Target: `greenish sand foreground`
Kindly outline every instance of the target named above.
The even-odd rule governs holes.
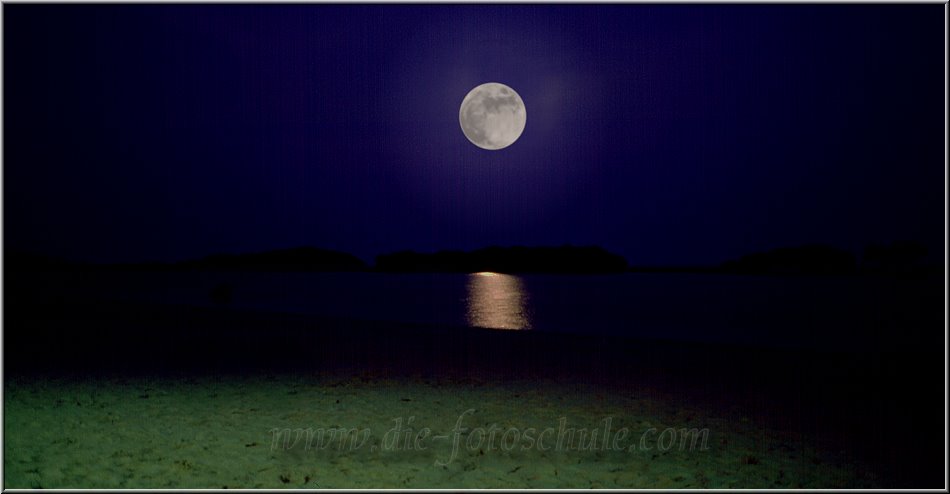
[[[492,383],[469,379],[384,378],[379,376],[340,377],[298,374],[249,377],[160,378],[19,379],[8,376],[5,385],[5,488],[731,488],[803,488],[872,487],[879,483],[872,472],[844,454],[776,423],[745,415],[741,408],[713,409],[661,390],[603,389],[582,381],[520,380]]]

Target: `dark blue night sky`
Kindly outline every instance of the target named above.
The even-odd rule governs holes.
[[[757,250],[822,242],[858,252],[871,242],[923,241],[937,257],[944,249],[944,6],[687,5],[434,5],[109,5],[63,6],[5,5],[4,10],[4,245],[79,260],[114,261],[174,260],[220,252],[244,252],[307,245],[343,250],[371,260],[376,254],[398,250],[472,249],[492,245],[601,245],[640,265],[715,263]],[[459,104],[470,89],[489,80],[508,84],[522,96],[527,108],[527,127],[517,143],[500,151],[486,151],[469,144],[458,126]]]

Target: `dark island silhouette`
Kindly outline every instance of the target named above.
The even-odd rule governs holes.
[[[67,271],[71,271],[87,269],[92,269],[95,265],[23,250],[13,249],[4,249],[3,260],[3,268],[5,275],[18,274],[22,272]]]
[[[312,247],[299,247],[295,248],[243,254],[214,254],[198,260],[190,260],[177,263],[175,267],[185,269],[232,270],[247,271],[315,272],[336,271],[364,271],[369,267],[361,260],[355,256],[347,253],[331,250]]]
[[[458,251],[441,251],[433,253],[421,253],[410,251],[404,251],[381,255],[376,258],[376,270],[383,272],[444,272],[467,273],[489,271],[503,273],[559,273],[574,274],[619,273],[627,270],[627,262],[622,256],[611,253],[601,247],[591,246],[578,247],[567,245],[558,247],[526,247],[522,246],[506,247],[493,246],[468,252]]]
[[[405,250],[377,256],[374,267],[350,253],[308,246],[240,254],[219,253],[200,258],[174,262],[100,263],[79,262],[16,249],[5,250],[4,267],[9,274],[49,271],[189,271],[355,272],[370,271],[389,273],[470,273],[488,271],[503,273],[603,274],[624,272],[647,273],[693,273],[790,276],[803,275],[869,275],[917,277],[943,273],[943,263],[926,262],[927,248],[917,242],[899,241],[888,245],[873,244],[866,247],[860,259],[852,252],[828,245],[816,244],[779,248],[745,255],[716,265],[630,266],[624,257],[597,246],[493,246],[470,251],[448,250],[426,253]]]
[[[19,271],[167,271],[194,270],[227,271],[325,272],[330,271],[364,271],[370,268],[365,262],[351,254],[333,250],[305,246],[301,247],[249,253],[234,254],[224,253],[213,254],[202,258],[171,262],[152,261],[128,263],[107,263],[103,264],[80,262],[18,250],[9,250],[5,252],[5,266],[8,270]]]
[[[763,252],[748,254],[735,260],[727,261],[716,268],[704,271],[732,274],[767,275],[879,275],[895,277],[923,277],[944,272],[942,263],[926,263],[927,249],[921,244],[910,241],[898,241],[888,245],[871,244],[866,248],[860,260],[852,252],[827,245],[817,244],[779,248]]]
[[[872,244],[865,249],[862,261],[861,270],[867,273],[906,276],[911,276],[925,274],[929,272],[936,272],[936,266],[926,264],[927,248],[921,244],[914,242],[903,241],[893,243],[889,245]]]
[[[779,248],[763,252],[750,254],[743,256],[737,260],[727,261],[721,265],[721,271],[726,273],[743,274],[813,275],[841,275],[856,274],[858,265],[855,255],[850,252],[826,245],[806,245],[798,247]]]

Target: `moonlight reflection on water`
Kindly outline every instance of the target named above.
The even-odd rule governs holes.
[[[486,272],[470,274],[467,286],[468,290],[467,303],[467,318],[470,325],[480,327],[500,329],[518,330],[531,328],[527,313],[527,294],[519,277],[505,274]]]

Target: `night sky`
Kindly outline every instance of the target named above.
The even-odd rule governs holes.
[[[246,252],[307,245],[348,251],[370,261],[376,254],[400,250],[474,249],[490,245],[602,245],[638,265],[715,263],[753,251],[824,242],[858,252],[869,243],[914,239],[942,258],[944,246],[944,5],[747,5],[662,6],[644,5],[273,5],[4,5],[4,245],[11,248],[88,261],[178,260],[218,252]],[[469,89],[488,81],[505,83],[522,95],[528,123],[519,141],[498,152],[471,145],[459,128],[458,107]]]

